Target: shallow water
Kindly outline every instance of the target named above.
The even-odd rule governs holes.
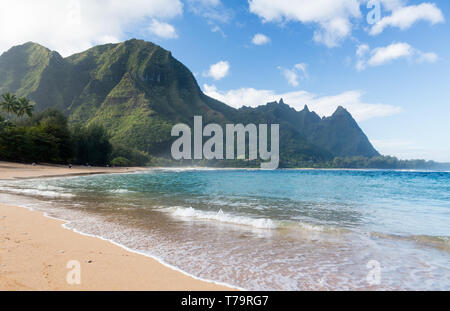
[[[277,290],[420,289],[450,290],[450,172],[433,172],[301,170],[258,171],[250,170],[209,170],[171,169],[140,173],[0,182],[1,201],[13,198],[17,205],[17,194],[35,199],[21,199],[22,205],[46,211],[49,215],[70,221],[69,226],[83,232],[110,239],[132,249],[154,256],[195,276],[222,282],[250,290]],[[379,263],[380,267],[379,279],[370,278]]]

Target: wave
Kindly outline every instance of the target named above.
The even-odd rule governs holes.
[[[446,236],[440,236],[418,235],[414,235],[404,236],[400,235],[388,234],[375,232],[370,235],[375,237],[393,240],[396,240],[410,242],[414,242],[422,245],[436,248],[442,250],[450,252],[450,237]]]
[[[165,172],[180,172],[199,171],[214,171],[219,170],[221,169],[206,167],[160,167],[156,168],[152,168],[147,171],[148,172],[160,171]]]
[[[53,198],[62,197],[69,198],[74,196],[73,194],[65,193],[58,192],[49,190],[31,189],[12,188],[10,187],[0,187],[0,191],[5,191],[11,193],[22,194],[26,195],[37,196]]]
[[[128,193],[132,193],[135,192],[130,190],[124,189],[116,189],[114,190],[109,190],[110,193],[121,194]]]
[[[183,207],[161,207],[161,210],[165,212],[169,212],[173,217],[198,220],[213,221],[230,224],[246,226],[252,227],[258,229],[284,230],[293,231],[311,232],[328,234],[339,233],[348,233],[350,229],[338,228],[329,226],[313,224],[297,221],[281,221],[268,218],[258,218],[249,216],[235,215],[223,212],[221,208],[218,212],[198,210],[191,207],[187,208]]]
[[[283,221],[279,223],[279,228],[291,232],[296,232],[300,234],[317,234],[330,236],[334,236],[338,237],[338,236],[347,234],[353,231],[349,228],[339,227],[329,224],[314,224],[307,222],[296,220],[290,220],[288,221]]]
[[[171,214],[176,217],[196,219],[199,220],[210,220],[219,222],[224,223],[241,225],[253,227],[259,229],[276,229],[277,225],[271,219],[261,218],[255,218],[244,216],[233,215],[225,213],[221,210],[217,212],[213,212],[207,211],[197,210],[191,207],[187,208],[179,207],[173,207],[167,209]]]

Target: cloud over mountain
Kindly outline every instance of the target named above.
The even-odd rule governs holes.
[[[400,113],[402,110],[400,107],[377,103],[367,103],[362,98],[364,94],[362,91],[356,90],[344,92],[336,95],[325,96],[321,96],[304,91],[299,91],[284,93],[278,93],[272,90],[262,90],[251,88],[244,88],[225,91],[218,90],[214,85],[209,85],[205,84],[203,87],[205,94],[221,101],[233,107],[238,108],[243,106],[256,107],[263,105],[269,102],[277,101],[281,98],[292,107],[298,110],[302,110],[305,105],[321,116],[326,116],[330,115],[340,106],[345,107],[354,117],[358,122],[378,117],[384,117]]]
[[[59,52],[64,56],[79,52],[98,44],[116,42],[122,40],[127,27],[137,23],[149,26],[154,25],[159,26],[153,28],[157,37],[173,37],[175,33],[172,26],[162,21],[181,15],[183,10],[183,3],[179,0],[131,0],[127,1],[111,0],[96,1],[88,0],[72,0],[68,1],[52,0],[31,1],[27,0],[1,0],[0,5],[0,53],[14,45],[20,44],[29,41],[39,42]],[[17,22],[20,15],[20,20],[25,22]]]

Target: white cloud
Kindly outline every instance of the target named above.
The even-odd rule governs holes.
[[[189,6],[189,10],[195,14],[203,17],[209,21],[209,23],[214,25],[216,22],[223,23],[228,23],[232,16],[232,11],[224,6],[220,0],[187,0],[188,6]]]
[[[420,52],[418,56],[417,61],[419,63],[435,63],[438,59],[439,58],[437,54],[432,52],[424,53]]]
[[[170,24],[153,19],[148,29],[149,33],[165,39],[170,39],[177,38],[178,36],[174,27]]]
[[[222,38],[226,38],[227,36],[222,27],[218,25],[229,23],[233,16],[233,10],[224,6],[220,0],[186,0],[188,7],[189,11],[200,17],[204,18],[209,26],[212,32],[220,34]]]
[[[282,72],[282,74],[290,85],[294,87],[296,87],[299,85],[297,73],[293,70],[282,68],[281,67],[279,68]]]
[[[412,56],[414,50],[409,44],[405,43],[394,43],[388,46],[377,48],[372,51],[372,55],[368,61],[369,66],[378,66],[399,58]]]
[[[297,110],[302,110],[306,104],[313,111],[322,116],[329,116],[336,110],[338,106],[342,106],[349,110],[349,111],[357,121],[364,121],[372,118],[390,116],[401,112],[402,108],[390,105],[375,103],[367,103],[362,100],[363,92],[359,91],[348,91],[337,95],[327,96],[320,96],[304,91],[298,91],[279,94],[272,90],[260,90],[252,88],[244,88],[225,91],[220,91],[213,85],[209,85],[205,84],[203,87],[205,94],[223,102],[233,107],[238,108],[243,106],[256,107],[270,102],[277,101],[281,98],[292,107]]]
[[[438,59],[438,55],[432,52],[425,53],[412,47],[407,43],[393,43],[385,47],[381,47],[370,50],[370,47],[366,44],[359,45],[356,52],[357,58],[356,69],[360,71],[365,69],[368,66],[378,66],[383,65],[398,59],[405,58],[420,63],[435,63]]]
[[[406,0],[381,0],[382,7],[389,11],[392,11],[401,7],[404,6]]]
[[[28,41],[33,41],[39,43],[59,52],[65,56],[82,51],[97,44],[111,42],[117,42],[125,37],[125,28],[133,24],[143,25],[150,19],[166,20],[181,15],[183,10],[183,3],[179,0],[130,0],[126,1],[116,0],[104,0],[100,1],[82,0],[63,1],[59,0],[42,0],[38,1],[20,0],[1,0],[0,5],[0,52],[4,51],[15,45],[21,44]]]
[[[289,0],[249,0],[250,11],[262,18],[263,22],[276,22],[280,23],[292,21],[307,24],[315,24],[318,28],[314,34],[314,40],[324,44],[329,47],[334,47],[351,34],[352,28],[351,19],[361,17],[360,4],[359,0],[299,0],[295,1]]]
[[[356,55],[357,57],[356,69],[359,71],[360,71],[364,70],[366,65],[365,64],[364,56],[370,51],[370,49],[369,45],[365,44],[362,44],[357,47]]]
[[[227,37],[225,33],[220,26],[215,25],[215,26],[212,27],[211,31],[215,33],[220,33],[223,38],[226,38]]]
[[[324,44],[328,47],[337,47],[342,41],[351,36],[354,21],[361,19],[362,15],[360,7],[361,5],[365,6],[369,0],[298,0],[294,1],[290,0],[249,0],[249,6],[250,12],[259,16],[263,22],[271,22],[283,24],[289,22],[299,22],[307,25],[311,24],[315,27],[313,39],[317,42]],[[380,0],[383,8],[387,11],[393,12],[392,14],[383,18],[370,29],[370,34],[376,35],[382,32],[387,27],[397,27],[403,30],[408,28],[418,21],[427,21],[433,24],[444,22],[444,17],[441,10],[434,3],[424,3],[417,5],[405,6],[406,0]]]
[[[264,45],[270,43],[270,38],[263,34],[259,33],[255,35],[252,40],[252,43],[256,45]]]
[[[350,35],[351,31],[351,24],[349,20],[345,18],[336,18],[329,21],[322,23],[321,26],[322,26],[320,30],[316,30],[314,34],[314,40],[324,44],[328,47],[334,47],[338,46],[343,39]]]
[[[208,71],[208,72],[203,73],[203,76],[208,77],[210,77],[216,80],[219,80],[225,77],[229,74],[230,66],[228,62],[226,61],[219,61],[218,63],[211,65]]]
[[[303,63],[299,63],[299,64],[294,65],[292,69],[287,69],[282,67],[278,67],[281,71],[282,74],[290,85],[296,88],[299,84],[299,78],[303,79],[308,77],[307,68],[307,64]]]
[[[399,28],[403,30],[410,28],[413,24],[419,21],[427,21],[433,25],[439,23],[441,23],[445,21],[444,17],[441,11],[435,4],[429,3],[422,3],[422,4],[403,7],[398,7],[394,9],[391,15],[383,18],[376,24],[371,28],[370,33],[372,35],[377,35],[383,32],[385,28],[389,27],[395,27]]]
[[[358,46],[357,49],[356,55],[359,57],[363,57],[369,50],[370,52],[370,48],[368,44],[362,44]]]

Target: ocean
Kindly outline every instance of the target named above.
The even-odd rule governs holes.
[[[82,233],[93,235],[112,241],[128,249],[156,258],[161,262],[198,278],[217,282],[248,290],[450,290],[450,172],[373,170],[224,170],[187,168],[183,169],[155,169],[137,173],[6,181],[0,181],[0,202],[44,211],[50,216],[68,221],[67,227]]]

